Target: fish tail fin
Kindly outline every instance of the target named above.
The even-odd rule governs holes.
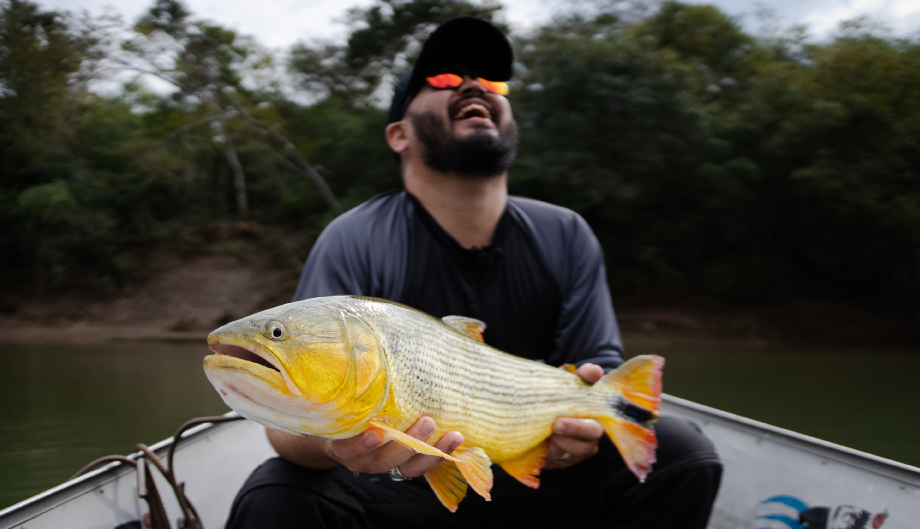
[[[650,427],[644,427],[638,424],[609,417],[602,417],[597,419],[603,426],[607,434],[618,449],[628,468],[643,483],[656,461],[657,440],[654,429]]]
[[[661,399],[660,396],[662,388],[662,370],[665,362],[665,358],[655,355],[641,355],[633,358],[624,363],[618,368],[603,376],[595,386],[612,386],[624,397],[633,404],[642,408],[658,416]]]
[[[623,364],[617,369],[605,375],[594,385],[601,390],[610,391],[608,415],[596,418],[603,426],[607,434],[618,449],[628,467],[639,480],[644,481],[656,460],[657,439],[652,424],[659,417],[662,369],[664,365],[664,358],[653,355],[643,355],[631,359]]]

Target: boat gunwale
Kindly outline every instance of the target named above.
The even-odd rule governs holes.
[[[43,492],[0,510],[0,529],[11,528],[24,523],[70,501],[93,491],[136,470],[122,462],[116,461],[104,465],[79,477],[69,480]],[[182,444],[179,449],[204,439],[209,435],[230,425],[229,423],[203,423],[187,430],[181,436]],[[164,457],[174,439],[174,435],[149,447],[158,457]],[[124,457],[135,460],[144,455],[139,451]],[[234,411],[229,411],[223,417],[235,417],[239,415]]]
[[[879,475],[906,485],[920,488],[920,468],[895,461],[826,441],[666,394],[662,394],[662,400],[665,405],[664,413],[677,409],[690,419],[702,421],[704,427],[708,422],[715,423],[740,433],[751,435],[759,439],[766,439],[805,452],[821,459],[833,461]],[[80,477],[66,482],[0,511],[0,529],[15,527],[134,471],[131,467],[119,462],[112,462]],[[234,427],[231,423],[204,423],[188,430],[181,437],[184,442],[180,448],[205,439],[210,435],[224,428]],[[159,456],[163,456],[173,441],[173,436],[155,444],[150,448]],[[141,455],[139,451],[126,456],[134,461]],[[229,412],[223,416],[237,416],[237,412]]]
[[[735,430],[742,431],[806,452],[824,459],[831,460],[865,470],[916,487],[920,487],[920,468],[909,465],[782,428],[666,394],[661,394],[664,403],[679,408],[688,413],[698,415],[704,420],[716,422]]]

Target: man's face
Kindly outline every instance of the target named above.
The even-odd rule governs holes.
[[[424,85],[407,108],[406,117],[410,122],[425,164],[440,171],[478,177],[496,176],[505,172],[513,160],[516,150],[518,133],[509,102],[505,97],[488,91],[475,79],[464,75],[464,82],[456,89],[437,90]]]

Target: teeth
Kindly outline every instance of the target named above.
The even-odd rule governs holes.
[[[479,117],[483,117],[487,119],[491,119],[491,114],[487,108],[480,104],[474,103],[461,108],[454,117],[455,120],[465,119],[469,114],[474,114]]]

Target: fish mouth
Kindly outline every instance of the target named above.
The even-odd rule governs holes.
[[[273,363],[254,351],[237,345],[228,344],[217,342],[218,343],[209,344],[209,348],[218,355],[222,355],[231,356],[239,359],[258,364],[276,371],[281,372],[281,370]],[[277,362],[272,355],[272,360]]]
[[[208,339],[208,348],[217,355],[230,356],[248,362],[254,363],[273,370],[280,374],[289,390],[296,395],[302,396],[303,394],[290,378],[277,357],[269,351],[250,341],[212,334]]]

